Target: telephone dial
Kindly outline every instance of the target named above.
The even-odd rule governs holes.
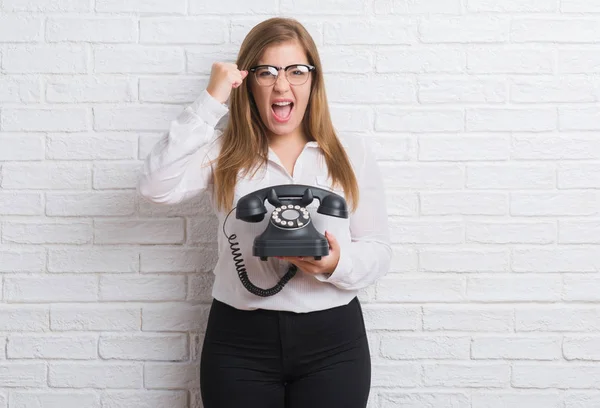
[[[248,194],[239,199],[236,208],[236,218],[248,222],[255,223],[263,221],[267,212],[265,201],[269,202],[275,208],[270,215],[268,224],[264,232],[254,238],[252,254],[265,262],[269,257],[280,256],[311,256],[318,260],[329,254],[329,246],[326,237],[317,230],[306,207],[313,202],[315,198],[319,200],[317,213],[342,218],[348,218],[348,212],[346,202],[343,197],[330,191],[306,185],[288,184],[267,187]],[[262,289],[253,285],[248,278],[237,244],[234,240],[237,235],[228,236],[239,278],[246,289],[257,296],[271,296],[279,292],[296,273],[297,267],[292,264],[286,273],[274,287],[267,289]]]

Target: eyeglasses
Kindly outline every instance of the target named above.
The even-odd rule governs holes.
[[[295,86],[302,85],[307,82],[310,73],[316,69],[314,66],[305,64],[296,64],[285,67],[278,67],[270,65],[261,65],[250,68],[249,71],[254,72],[257,83],[261,86],[272,86],[277,80],[280,70],[284,70],[287,79],[290,84]]]

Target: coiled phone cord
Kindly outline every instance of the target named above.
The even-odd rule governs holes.
[[[225,231],[225,224],[230,214],[237,208],[235,206],[228,214],[223,223],[223,233],[228,239],[236,269],[239,278],[245,288],[253,294],[262,297],[267,297],[272,296],[280,292],[283,288],[295,275],[297,271],[297,265],[291,264],[286,273],[279,281],[277,284],[270,288],[266,289],[260,288],[252,284],[248,276],[240,250],[238,246],[239,242],[233,240],[237,238],[236,234],[227,235]]]

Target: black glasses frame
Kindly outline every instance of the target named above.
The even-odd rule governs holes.
[[[287,77],[287,70],[292,67],[302,66],[307,68],[308,72],[312,72],[316,70],[315,66],[307,64],[292,64],[285,67],[280,67],[272,65],[266,64],[262,64],[249,68],[249,71],[255,74],[258,69],[268,67],[276,69],[278,73],[282,70],[286,72],[285,76],[290,85],[294,86]],[[265,86],[271,86],[276,82],[277,78],[276,78],[272,85],[262,85]],[[297,84],[302,86],[305,82],[302,84]],[[257,77],[257,82],[259,82],[258,79]]]

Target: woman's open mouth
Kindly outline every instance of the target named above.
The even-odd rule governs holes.
[[[276,102],[271,106],[274,118],[278,122],[282,123],[286,122],[290,119],[294,104],[290,101],[283,102]]]

